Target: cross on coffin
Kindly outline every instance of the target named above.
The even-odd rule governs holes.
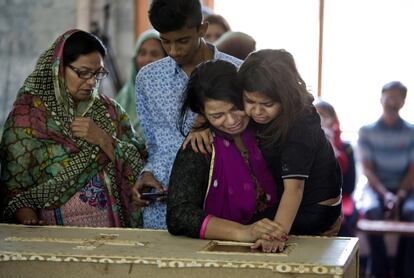
[[[5,241],[10,241],[33,242],[51,242],[62,243],[79,244],[74,247],[74,249],[92,250],[97,248],[103,245],[128,246],[144,246],[146,244],[138,241],[126,240],[122,240],[116,239],[120,236],[117,234],[108,234],[102,233],[92,238],[88,239],[74,238],[64,238],[66,239],[59,238],[37,237],[9,237],[5,238]]]

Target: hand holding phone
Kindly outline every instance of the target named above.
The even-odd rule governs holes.
[[[142,194],[145,193],[149,193],[153,191],[153,190],[161,192],[165,191],[164,190],[159,181],[155,178],[151,172],[146,171],[141,174],[138,178],[132,190],[133,190],[133,200],[134,204],[138,207],[145,207],[149,205],[153,200],[157,200],[158,199],[156,197],[155,199],[143,198]],[[163,197],[158,197],[159,199],[158,200],[163,199]]]
[[[159,192],[145,192],[141,193],[141,198],[145,200],[155,201],[159,198],[168,196],[166,191],[161,191]]]

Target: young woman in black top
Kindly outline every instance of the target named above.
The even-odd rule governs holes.
[[[332,148],[321,127],[319,115],[312,103],[314,97],[307,91],[306,86],[297,69],[292,55],[284,50],[274,50],[266,49],[250,54],[239,69],[238,76],[243,92],[244,109],[257,125],[257,133],[263,154],[270,167],[274,177],[282,192],[278,194],[280,200],[277,208],[268,211],[268,217],[283,227],[280,233],[315,235],[320,235],[337,227],[339,231],[341,210],[341,193],[342,179],[341,172]],[[282,244],[277,240],[266,243],[274,247]]]
[[[262,238],[272,239],[271,233],[282,229],[273,221],[261,217],[266,209],[275,206],[277,201],[276,190],[276,183],[260,151],[255,135],[255,129],[249,126],[249,118],[243,110],[242,90],[237,81],[237,68],[229,62],[218,60],[203,63],[197,66],[191,74],[187,87],[183,95],[179,125],[182,130],[189,111],[202,115],[207,119],[202,128],[208,127],[214,136],[211,155],[205,155],[194,151],[189,147],[178,151],[171,173],[167,201],[167,216],[166,220],[169,232],[174,235],[183,235],[202,238],[250,242],[255,242],[254,246],[261,249],[265,252],[276,252],[281,251],[287,238],[287,234],[279,234],[280,245],[273,248],[261,245]]]
[[[280,250],[284,243],[278,240],[283,235],[289,234],[312,235],[336,235],[339,230],[341,221],[341,198],[342,176],[340,167],[335,157],[334,152],[321,127],[320,118],[313,104],[313,96],[306,90],[306,85],[298,72],[292,55],[284,50],[260,50],[249,55],[238,71],[239,84],[243,87],[243,95],[244,109],[255,123],[262,153],[269,166],[277,185],[279,202],[274,206],[257,215],[257,219],[266,218],[270,219],[281,228],[270,233],[274,240],[269,240],[265,238],[256,241],[254,247],[261,247],[267,250]],[[199,133],[195,132],[186,138],[184,146],[191,141],[192,147],[203,151],[198,142],[203,141],[204,146],[208,144],[208,140],[200,139]]]

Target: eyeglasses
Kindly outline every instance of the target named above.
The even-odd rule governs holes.
[[[106,78],[108,74],[108,71],[104,68],[102,67],[95,71],[86,70],[82,70],[71,65],[68,65],[68,67],[74,71],[80,79],[89,79],[93,77],[95,77],[96,80],[100,80]]]

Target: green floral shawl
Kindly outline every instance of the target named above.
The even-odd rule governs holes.
[[[58,38],[40,57],[33,72],[28,76],[19,92],[5,125],[0,148],[0,155],[2,170],[0,181],[2,185],[1,191],[6,195],[5,201],[4,217],[6,221],[12,221],[16,210],[23,207],[30,207],[36,209],[60,207],[98,173],[102,174],[110,202],[111,217],[115,226],[136,226],[138,211],[130,204],[131,189],[142,167],[141,154],[127,115],[123,109],[114,101],[103,95],[98,93],[98,83],[92,98],[76,107],[72,99],[65,89],[62,59],[63,48],[67,37],[80,30],[70,30]],[[81,138],[75,138],[71,132],[70,125],[76,115],[92,118],[95,123],[114,138],[114,162],[97,146],[91,144]]]

